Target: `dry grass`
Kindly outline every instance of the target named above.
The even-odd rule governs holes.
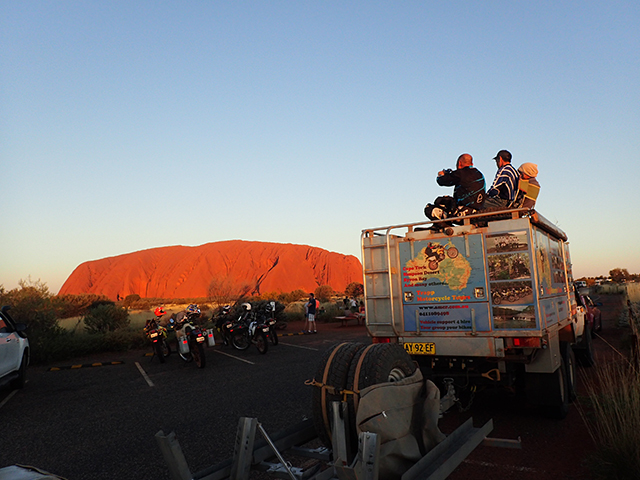
[[[593,460],[594,472],[597,478],[616,480],[637,480],[640,475],[640,373],[636,359],[629,361],[621,359],[616,362],[600,366],[593,376],[584,379],[590,402],[590,408],[583,412],[588,429],[597,447]],[[636,352],[640,351],[640,343],[636,335],[631,335],[632,342],[635,343]]]

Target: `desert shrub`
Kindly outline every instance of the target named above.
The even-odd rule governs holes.
[[[326,302],[330,300],[334,293],[332,287],[328,285],[323,285],[317,287],[314,292],[315,298],[322,302]]]
[[[156,304],[152,299],[143,298],[139,298],[139,299],[131,302],[129,306],[130,309],[141,310],[147,310],[151,309],[152,306]]]
[[[141,329],[123,329],[103,334],[76,333],[64,331],[60,334],[50,338],[43,348],[33,352],[31,360],[33,364],[49,363],[63,361],[79,357],[101,353],[123,351],[148,347],[149,343]]]
[[[53,296],[51,300],[55,310],[58,319],[64,319],[84,315],[93,303],[97,301],[103,301],[108,300],[107,296],[94,294],[80,294],[76,295],[70,294],[62,295]]]
[[[130,294],[125,297],[123,301],[123,305],[125,308],[129,308],[136,302],[137,302],[141,299],[140,295],[136,294]]]
[[[287,304],[283,312],[285,320],[289,322],[293,321],[304,320],[305,314],[305,302],[298,301]]]
[[[8,291],[0,287],[0,304],[12,306],[9,313],[16,322],[26,324],[32,355],[37,358],[39,351],[45,347],[49,339],[59,334],[62,330],[58,324],[55,309],[51,299],[52,297],[45,283],[39,281],[21,280],[18,288]]]
[[[364,287],[362,283],[355,282],[351,282],[345,289],[345,295],[348,297],[355,298],[360,297],[364,295]]]
[[[296,302],[305,298],[308,297],[308,292],[298,289],[288,293],[283,293],[278,295],[278,300],[286,304],[290,304],[291,303]]]
[[[332,322],[336,321],[335,317],[344,315],[343,311],[338,304],[332,303],[321,304],[320,314],[319,312],[318,317],[318,321],[323,322]]]
[[[84,317],[85,329],[90,333],[101,333],[112,332],[127,327],[129,324],[128,312],[126,308],[118,307],[112,302],[108,303],[101,303],[90,309]]]
[[[207,291],[209,300],[213,303],[220,305],[230,304],[236,302],[241,298],[250,294],[255,287],[246,282],[242,281],[226,276],[212,278]]]

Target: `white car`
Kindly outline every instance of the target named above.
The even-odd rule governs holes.
[[[5,305],[0,311],[0,386],[10,383],[11,387],[16,388],[21,388],[25,386],[27,369],[30,358],[30,348],[28,339],[25,333],[26,327],[24,324],[16,324],[8,313],[9,307]]]

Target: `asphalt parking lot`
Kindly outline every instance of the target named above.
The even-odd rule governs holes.
[[[16,464],[32,465],[71,480],[129,478],[170,478],[154,436],[160,430],[176,433],[192,474],[232,456],[238,420],[244,416],[257,418],[268,432],[274,432],[290,426],[311,415],[310,407],[311,389],[303,383],[312,378],[324,350],[337,341],[369,341],[364,326],[319,325],[319,333],[310,335],[282,335],[277,346],[270,344],[268,353],[261,355],[254,346],[243,352],[219,345],[206,350],[207,367],[199,370],[194,363],[185,363],[174,352],[163,365],[157,359],[146,355],[152,349],[75,359],[71,362],[30,368],[27,386],[21,391],[0,390],[0,467]],[[291,324],[282,334],[298,332],[297,325]]]

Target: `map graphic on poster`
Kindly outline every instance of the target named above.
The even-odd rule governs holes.
[[[459,291],[466,288],[472,271],[471,265],[468,261],[450,241],[446,243],[431,242],[418,253],[415,258],[409,259],[403,267],[403,282],[405,287],[427,287],[432,286],[435,279],[439,285],[447,285],[450,290]]]

